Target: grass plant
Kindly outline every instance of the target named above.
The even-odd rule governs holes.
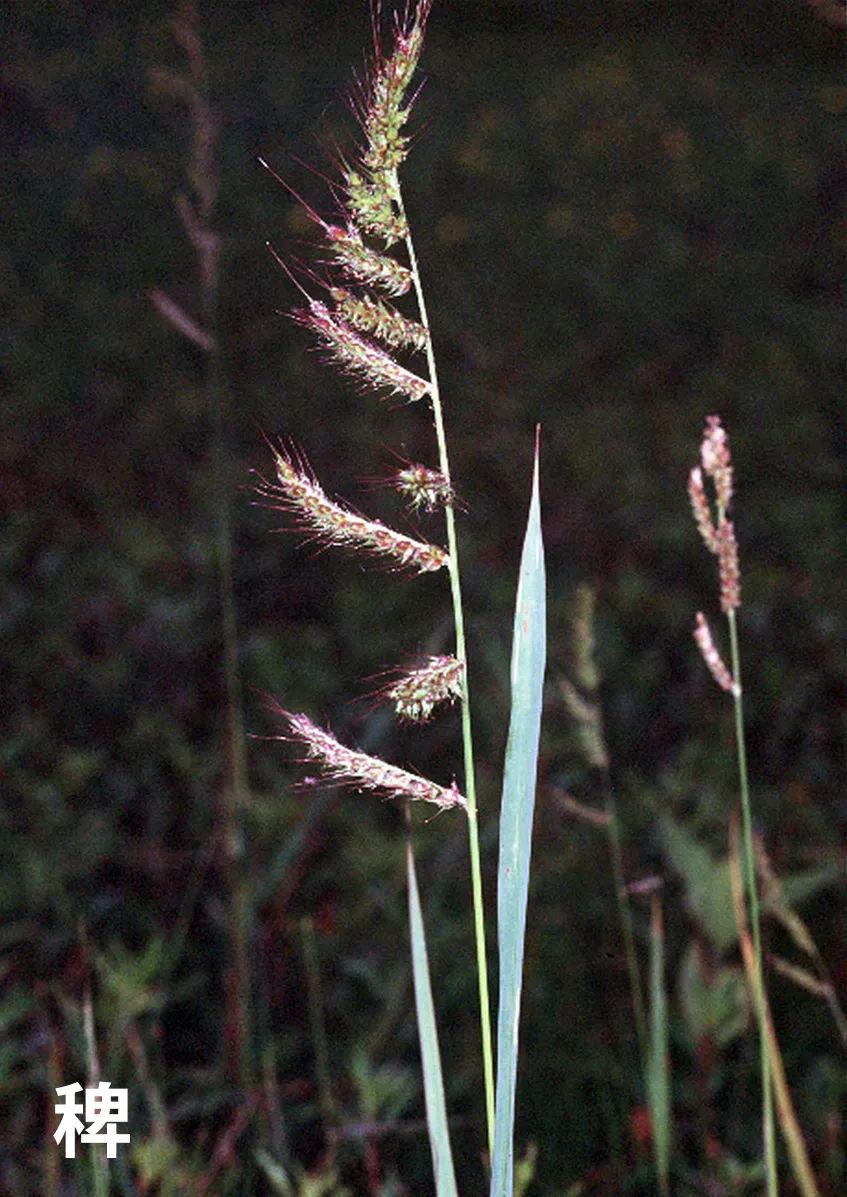
[[[701,465],[691,468],[688,484],[689,497],[696,525],[706,548],[717,558],[721,608],[727,620],[732,664],[727,668],[714,641],[706,617],[698,611],[694,637],[707,666],[719,687],[732,696],[739,781],[745,889],[753,944],[753,995],[759,1029],[763,1148],[768,1197],[777,1197],[778,1189],[774,1111],[773,1107],[771,1042],[768,1031],[768,1012],[764,978],[760,912],[747,762],[737,618],[740,601],[740,574],[738,548],[733,521],[728,517],[734,489],[733,467],[728,438],[718,415],[708,416],[700,450]],[[715,511],[713,516],[703,477],[711,479],[714,493]]]
[[[361,128],[361,141],[352,159],[341,158],[333,189],[341,223],[330,223],[305,204],[308,215],[321,232],[330,277],[320,279],[333,303],[313,298],[276,251],[271,251],[304,295],[306,306],[293,312],[294,319],[314,335],[330,362],[366,390],[385,393],[427,406],[433,422],[437,464],[410,463],[394,473],[393,485],[415,511],[443,511],[446,548],[405,534],[328,497],[303,457],[291,448],[272,446],[276,477],[258,482],[261,501],[290,515],[295,526],[315,540],[377,558],[409,573],[448,572],[456,655],[431,658],[402,672],[382,693],[402,720],[424,722],[446,703],[459,700],[464,764],[463,788],[434,782],[344,745],[304,714],[291,714],[276,703],[272,707],[286,725],[286,736],[302,744],[307,758],[332,782],[406,801],[423,800],[442,810],[459,807],[467,817],[488,1153],[492,1160],[492,1194],[511,1194],[518,1026],[531,837],[545,653],[544,573],[540,521],[537,442],[530,515],[518,589],[512,665],[512,715],[505,767],[498,899],[501,961],[496,1104],[484,907],[465,624],[453,488],[443,405],[424,288],[400,181],[400,169],[410,145],[406,127],[413,99],[410,89],[419,62],[431,0],[419,0],[395,17],[390,48],[383,47],[378,8],[374,14],[374,54],[352,100]],[[413,959],[437,1190],[446,1197],[456,1190],[446,1128],[423,928],[411,855],[409,875]],[[417,311],[412,319],[386,300],[414,293]],[[419,372],[398,360],[397,352],[425,355],[425,370]]]

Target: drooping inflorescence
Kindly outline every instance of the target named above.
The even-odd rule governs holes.
[[[332,782],[356,789],[379,792],[390,798],[424,801],[443,809],[467,806],[466,800],[454,783],[449,787],[445,787],[365,753],[345,747],[329,732],[321,729],[304,714],[291,714],[276,706],[273,711],[287,722],[291,734],[283,739],[293,738],[305,747],[308,760],[318,763],[324,777]]]
[[[290,314],[316,336],[332,363],[365,388],[391,392],[409,400],[434,402],[433,383],[397,360],[395,354],[428,351],[429,334],[419,301],[419,320],[403,314],[384,298],[406,296],[414,283],[412,250],[396,172],[408,150],[407,122],[413,99],[407,95],[420,55],[431,0],[411,0],[401,18],[395,19],[391,49],[385,51],[375,27],[375,49],[364,80],[359,83],[352,101],[363,133],[353,159],[338,161],[340,179],[330,185],[338,210],[332,221],[325,220],[270,169],[266,168],[297,198],[320,233],[321,271],[300,270],[329,293],[325,303],[313,298],[274,250],[270,251],[301,292],[306,303]],[[272,447],[276,475],[271,482],[260,477],[257,492],[267,505],[290,513],[297,528],[323,544],[334,545],[377,556],[420,574],[455,565],[441,547],[409,537],[328,497],[304,461],[284,447]],[[455,785],[446,788],[343,745],[304,716],[275,709],[288,725],[290,737],[305,745],[308,759],[319,763],[322,775],[337,783],[434,804],[441,808],[468,806]],[[464,664],[454,656],[425,657],[409,669],[398,670],[380,692],[401,720],[426,722],[440,706],[462,698],[464,690]],[[389,482],[414,511],[430,511],[455,503],[447,473],[416,463],[405,463]]]
[[[306,466],[296,464],[289,455],[279,449],[273,449],[277,481],[271,482],[261,478],[256,490],[270,507],[291,512],[296,516],[298,528],[309,533],[322,543],[336,545],[392,560],[396,564],[419,573],[435,571],[448,564],[448,556],[440,547],[415,540],[377,521],[367,519],[349,508],[329,498]]]
[[[398,676],[379,691],[378,695],[392,704],[398,718],[406,722],[427,722],[439,706],[450,703],[461,697],[464,666],[458,659],[450,655],[429,656],[413,667],[399,671]]]
[[[705,546],[718,560],[721,608],[729,616],[740,606],[740,574],[737,543],[733,523],[727,516],[733,493],[733,469],[727,435],[717,414],[707,417],[700,450],[701,465],[691,469],[688,481],[688,493],[695,522]],[[723,690],[734,692],[735,681],[721,658],[704,615],[698,612],[694,636],[703,657],[713,677]],[[714,486],[715,510],[714,514],[705,488],[704,475],[710,478]]]
[[[328,350],[332,359],[348,373],[356,377],[367,387],[374,389],[387,389],[393,393],[403,395],[410,400],[419,400],[429,393],[429,383],[399,364],[384,350],[359,334],[347,323],[331,312],[325,304],[312,300],[309,308],[295,311],[294,318],[317,335]]]

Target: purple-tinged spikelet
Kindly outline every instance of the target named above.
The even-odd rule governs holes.
[[[729,507],[733,491],[733,472],[727,435],[721,424],[720,417],[712,414],[707,419],[701,447],[701,460],[703,471],[713,479],[719,510],[724,513]]]
[[[392,258],[375,251],[365,244],[356,228],[352,226],[346,229],[334,225],[324,226],[328,244],[337,264],[347,276],[357,282],[370,286],[374,286],[393,296],[405,294],[412,285],[412,272]]]
[[[378,51],[364,91],[361,118],[365,140],[362,158],[363,166],[375,180],[381,175],[395,171],[406,157],[407,139],[403,133],[411,105],[403,102],[420,57],[425,27],[431,6],[431,0],[423,0],[415,6],[412,16],[407,13],[405,21],[396,20],[393,51],[387,55]]]
[[[709,626],[702,612],[698,612],[696,617],[697,621],[693,635],[703,658],[716,683],[724,690],[730,693],[736,693],[736,686],[731,674],[722,659],[718,650],[715,645]]]
[[[448,554],[440,547],[415,540],[377,521],[368,520],[349,508],[329,498],[307,468],[293,463],[289,456],[277,449],[273,449],[277,480],[275,484],[261,478],[256,490],[269,507],[294,513],[298,527],[322,543],[341,546],[393,561],[396,565],[421,573],[435,571],[449,564]]]
[[[726,614],[740,607],[740,573],[737,544],[732,521],[725,519],[719,526],[718,536],[719,540],[718,554],[721,601],[722,611]]]
[[[457,698],[461,698],[464,667],[461,661],[450,655],[430,656],[415,667],[402,671],[397,679],[386,686],[378,693],[393,705],[398,719],[409,722],[425,722],[429,720],[437,707],[445,703],[453,703]]]
[[[408,799],[428,802],[443,810],[456,806],[467,809],[467,802],[454,783],[449,787],[443,787],[427,779],[387,763],[380,759],[344,746],[329,732],[318,727],[305,714],[291,714],[278,707],[274,707],[276,713],[287,721],[292,737],[305,747],[308,760],[316,762],[325,777],[334,783],[360,790],[374,791],[394,799]]]
[[[713,522],[710,508],[703,481],[702,469],[694,466],[689,473],[688,492],[692,510],[696,525],[705,544],[709,551],[717,555],[719,551],[719,538]]]
[[[397,207],[389,186],[383,178],[376,182],[371,181],[358,171],[347,168],[344,172],[344,190],[347,198],[346,209],[357,229],[381,239],[387,248],[404,239],[409,231],[405,217]]]
[[[322,302],[311,301],[309,308],[294,312],[295,319],[318,335],[337,363],[345,370],[375,389],[385,388],[396,394],[402,394],[410,400],[419,400],[429,393],[430,387],[428,382],[398,364],[387,352],[361,336],[345,322],[337,318]]]
[[[427,330],[421,323],[406,318],[394,308],[381,300],[365,295],[356,295],[341,287],[330,287],[330,294],[335,303],[338,315],[357,331],[372,335],[393,349],[407,349],[415,351],[424,351],[427,341]]]
[[[439,506],[446,506],[453,503],[455,498],[451,485],[443,473],[418,463],[411,463],[399,470],[390,478],[390,483],[408,502],[412,509],[431,512]]]

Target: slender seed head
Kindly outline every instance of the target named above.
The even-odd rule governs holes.
[[[697,621],[693,635],[703,658],[716,683],[724,690],[730,693],[736,693],[736,687],[730,672],[724,663],[714,643],[711,631],[705,617],[702,612],[698,612],[696,617]]]
[[[374,181],[397,170],[407,154],[407,139],[403,132],[412,105],[404,100],[420,57],[425,28],[431,6],[431,0],[421,0],[405,18],[396,20],[393,50],[387,55],[378,50],[364,90],[362,120],[365,142],[362,157],[363,165]]]
[[[720,417],[716,415],[710,415],[707,419],[701,446],[701,460],[703,471],[713,479],[719,510],[724,512],[729,508],[733,491],[733,473],[729,445],[726,433],[721,424]]]
[[[718,551],[721,604],[722,611],[726,614],[740,606],[740,573],[737,544],[732,521],[724,520],[719,527],[719,547]]]
[[[454,783],[448,788],[369,755],[344,746],[329,732],[318,727],[305,714],[291,714],[278,707],[274,707],[276,713],[286,721],[291,733],[290,737],[303,745],[306,751],[306,759],[317,763],[325,777],[334,783],[360,790],[374,791],[393,799],[408,799],[428,802],[442,809],[458,806],[467,809],[467,802]]]
[[[361,336],[342,320],[338,319],[323,303],[311,300],[309,308],[296,311],[293,318],[317,334],[335,362],[345,371],[351,374],[373,389],[387,389],[393,393],[403,395],[410,400],[419,400],[429,393],[430,387],[428,382],[401,366],[384,350]]]
[[[261,479],[255,491],[273,508],[293,513],[296,519],[296,527],[320,542],[329,545],[336,545],[392,561],[397,566],[419,573],[436,571],[448,564],[448,555],[440,547],[415,540],[377,521],[369,520],[347,507],[330,499],[306,467],[295,463],[287,453],[273,449],[277,481],[271,482]]]
[[[437,707],[445,703],[452,703],[462,695],[462,685],[464,670],[463,663],[452,655],[430,656],[417,666],[403,671],[399,677],[380,691],[380,695],[393,704],[397,718],[409,722],[425,722],[429,720]]]
[[[688,485],[688,492],[693,514],[697,528],[707,548],[711,552],[717,555],[719,551],[719,538],[713,522],[710,508],[703,481],[703,475],[701,467],[695,467],[690,470]]]
[[[328,243],[336,262],[346,276],[359,283],[376,287],[393,296],[405,294],[412,285],[412,272],[390,257],[376,252],[364,243],[358,231],[354,226],[344,229],[331,224],[325,228]]]
[[[393,349],[425,350],[427,341],[427,332],[424,326],[418,322],[405,317],[394,308],[383,301],[366,295],[356,295],[341,287],[332,287],[329,292],[335,302],[338,315],[351,326],[360,332],[372,335]]]

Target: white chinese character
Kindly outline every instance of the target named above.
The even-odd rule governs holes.
[[[75,1159],[76,1136],[85,1129],[83,1123],[77,1115],[83,1112],[83,1105],[75,1100],[76,1093],[82,1091],[82,1085],[77,1082],[72,1084],[57,1088],[56,1092],[60,1100],[55,1106],[56,1114],[61,1115],[60,1122],[54,1133],[54,1139],[58,1144],[65,1138],[65,1159]]]
[[[101,1081],[96,1089],[85,1089],[85,1119],[88,1126],[86,1132],[81,1135],[81,1142],[88,1143],[106,1144],[106,1156],[112,1159],[116,1157],[116,1144],[130,1142],[130,1133],[119,1134],[114,1123],[128,1121],[128,1092],[125,1088],[112,1090],[108,1081]]]

